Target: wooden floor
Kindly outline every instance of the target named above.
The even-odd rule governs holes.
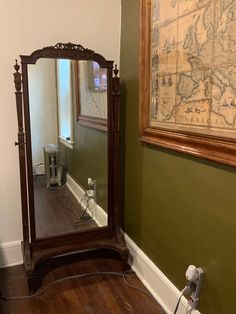
[[[60,234],[60,235],[84,230],[98,227],[96,223],[92,219],[88,221],[85,221],[77,225],[75,223],[82,212],[82,210],[78,202],[74,196],[65,184],[61,186],[52,186],[48,188],[46,186],[46,176],[34,176],[34,197],[35,205],[36,227],[36,235],[38,238],[52,236]]]
[[[150,314],[165,314],[161,308],[153,299],[137,290],[126,286],[122,278],[109,275],[98,275],[77,279],[70,279],[61,283],[58,283],[46,289],[42,295],[27,300],[13,301],[0,301],[0,314],[65,314],[67,313],[72,314],[80,313],[89,314],[131,313]],[[113,271],[120,272],[122,269],[122,263],[113,252],[108,254],[104,259],[104,251],[97,251],[97,253],[90,252],[70,257],[62,257],[59,259],[54,259],[48,266],[48,272],[44,279],[44,285],[63,277],[90,272]],[[17,266],[0,270],[0,290],[3,295],[19,295],[26,294],[27,289],[26,280],[24,275],[23,266]],[[145,288],[138,279],[135,277],[127,279],[130,284],[143,288]],[[66,261],[66,266],[61,265]]]

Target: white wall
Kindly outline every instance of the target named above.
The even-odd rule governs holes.
[[[55,68],[56,64],[54,59],[39,59],[36,64],[30,65],[28,67],[29,91],[30,115],[31,119],[32,157],[33,165],[36,165],[40,163],[44,163],[44,158],[43,149],[46,144],[57,144],[58,142],[57,110],[56,80],[56,70]]]
[[[119,62],[120,24],[120,0],[43,0],[39,1],[31,0],[0,0],[0,41],[1,45],[0,54],[0,141],[1,148],[0,161],[0,249],[0,264],[10,264],[19,262],[20,256],[18,243],[22,238],[21,215],[19,171],[18,160],[18,152],[13,143],[17,138],[17,121],[13,79],[13,62],[21,53],[26,55],[39,48],[61,42],[69,42],[79,43],[102,54],[107,58]]]

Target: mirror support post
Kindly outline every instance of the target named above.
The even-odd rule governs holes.
[[[127,262],[129,253],[124,239],[123,234],[121,234],[120,225],[120,209],[121,211],[120,204],[120,165],[120,79],[118,76],[119,70],[117,69],[117,65],[115,65],[113,81],[113,110],[114,116],[113,120],[114,126],[114,155],[113,153],[114,159],[114,183],[113,181],[114,187],[114,219],[115,225],[114,225],[116,237],[119,244],[123,249],[121,253],[123,260]]]
[[[22,244],[23,255],[28,266],[31,264],[31,257],[29,245],[29,233],[28,212],[27,191],[26,178],[26,174],[25,151],[25,136],[23,122],[22,96],[22,91],[21,89],[22,85],[22,81],[21,74],[19,71],[20,67],[16,59],[16,62],[14,66],[15,72],[13,73],[14,77],[15,89],[16,104],[18,125],[18,142],[15,142],[15,145],[18,145],[19,155],[20,174],[21,180],[21,200],[22,212],[23,234],[23,238],[24,240]]]

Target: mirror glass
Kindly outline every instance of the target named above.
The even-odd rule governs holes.
[[[107,212],[108,202],[108,135],[106,130],[99,129],[92,125],[87,126],[79,122],[82,116],[88,120],[96,119],[107,122],[107,70],[100,67],[98,63],[91,61],[81,61],[65,59],[51,59],[44,58],[37,60],[36,64],[28,65],[29,95],[33,177],[36,234],[37,239],[82,231],[94,228],[107,226],[108,222]]]

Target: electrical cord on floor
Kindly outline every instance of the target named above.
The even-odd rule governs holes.
[[[190,290],[190,284],[192,283],[188,283],[181,292],[181,293],[175,308],[174,313],[175,314],[177,313],[180,303],[181,300],[185,292]]]
[[[33,165],[33,175],[36,176],[40,176],[45,175],[45,170],[41,171],[41,172],[37,170],[39,168],[37,167],[44,166],[44,163],[43,162],[39,162]]]
[[[84,208],[82,212],[77,219],[77,221],[73,224],[77,226],[78,226],[85,223],[91,222],[93,221],[93,217],[94,215],[93,210],[95,206],[95,202],[94,198],[89,197],[88,192],[89,191],[85,191],[85,192],[81,199],[80,204],[83,204],[83,202],[87,202],[81,207],[85,207]],[[83,220],[83,218],[87,217],[84,215],[86,214],[88,215],[87,219]],[[93,200],[93,203],[91,207],[90,201]],[[91,215],[87,212],[89,211],[91,214]]]
[[[118,273],[120,272],[94,272],[77,275],[68,276],[57,280],[50,283],[33,294],[32,295],[18,296],[8,296],[0,295],[0,300],[9,301],[31,299],[40,295],[46,290],[50,287],[58,283],[63,282],[70,279],[82,278],[84,277],[98,275],[105,275],[122,276],[125,284],[129,287],[137,290],[145,294],[150,297],[156,302],[157,302],[155,298],[149,293],[145,290],[139,287],[132,285],[131,284],[127,282],[126,278],[133,277],[137,276],[136,275],[132,270],[127,270],[129,271]]]
[[[126,279],[126,277],[135,277],[136,275],[133,271],[129,271],[127,272],[132,272],[132,275],[127,275],[125,271],[125,273],[123,273],[123,280],[126,285],[131,288],[138,290],[143,293],[152,298],[156,301],[156,300],[152,294],[147,291],[143,289],[133,285],[129,283],[128,282]]]

